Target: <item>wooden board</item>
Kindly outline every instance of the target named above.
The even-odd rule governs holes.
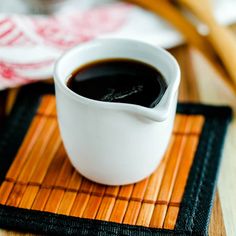
[[[212,104],[211,96],[213,96],[211,92],[209,94],[208,83],[212,81],[212,85],[211,90],[215,90],[215,83],[217,83],[217,78],[215,77],[220,76],[215,70],[216,75],[212,76],[210,71],[214,70],[214,66],[207,63],[204,58],[203,55],[199,55],[199,52],[190,47],[186,45],[180,46],[182,47],[175,48],[170,51],[177,60],[180,66],[181,70],[181,80],[179,94],[179,101],[184,102],[204,102]],[[210,236],[220,235],[224,236],[226,233],[225,225],[222,211],[221,202],[218,191],[217,192],[213,207],[212,214],[210,222],[209,231]],[[218,79],[222,83],[221,85],[222,87],[217,86],[219,90],[226,90],[223,94],[227,94],[227,90],[223,83],[221,79]],[[200,87],[200,83],[202,80],[202,87]],[[213,99],[216,100],[216,95]],[[229,102],[224,103],[229,105]],[[206,95],[203,97],[202,93]]]

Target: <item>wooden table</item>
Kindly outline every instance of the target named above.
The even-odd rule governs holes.
[[[220,171],[218,183],[218,188],[212,213],[209,231],[209,235],[236,235],[236,171],[235,173],[236,165],[236,161],[235,157],[236,151],[236,118],[235,114],[236,108],[236,96],[227,88],[217,72],[212,65],[209,64],[200,53],[193,49],[186,47],[171,50],[181,65],[182,73],[182,78],[179,99],[181,101],[199,101],[204,103],[220,105],[225,104],[230,105],[234,111],[234,117],[227,134],[225,145],[223,152],[223,159]],[[236,33],[236,27],[234,27],[235,31]]]
[[[236,96],[230,93],[230,92],[226,87],[213,67],[206,62],[201,54],[195,50],[185,45],[171,50],[171,52],[177,59],[181,67],[182,75],[179,97],[180,101],[202,102],[212,104],[229,104],[236,110]],[[221,235],[236,235],[236,170],[236,161],[235,157],[236,151],[236,119],[234,118],[229,130],[226,141],[225,150],[224,148],[222,166],[220,171],[217,194],[216,195],[210,223],[209,232],[210,236]],[[0,235],[26,235],[16,232],[8,231],[4,230],[0,230]],[[0,96],[2,100],[6,100],[7,92],[3,92]],[[9,97],[10,99],[15,96],[14,95]],[[15,93],[11,91],[11,95]]]

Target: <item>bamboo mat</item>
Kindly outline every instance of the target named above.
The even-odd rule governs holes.
[[[21,146],[0,188],[0,204],[9,206],[55,213],[71,216],[135,225],[146,226],[154,228],[174,229],[186,183],[202,129],[204,121],[204,116],[200,115],[191,115],[177,114],[173,132],[168,149],[162,161],[153,174],[148,178],[138,183],[119,187],[106,186],[94,183],[82,177],[71,165],[63,147],[58,128],[56,117],[55,99],[53,95],[45,95],[42,99],[40,105]]]
[[[202,78],[202,81],[211,81],[215,79],[217,80],[217,75],[212,75],[212,65],[210,65],[204,60],[200,58],[196,61],[194,55],[197,53],[191,49],[185,45],[171,50],[171,52],[175,57],[179,63],[181,68],[181,84],[179,94],[179,102],[195,102],[204,101],[211,104],[212,91],[208,92],[208,84],[203,86],[199,87],[199,79]],[[233,213],[233,208],[229,212],[230,207],[226,209],[229,214],[224,214],[225,220],[223,218],[221,207],[222,195],[225,195],[225,199],[227,199],[228,190],[227,186],[221,184],[221,188],[225,188],[221,191],[220,198],[217,190],[215,198],[213,210],[211,215],[211,219],[209,231],[209,235],[226,235],[224,223],[226,222],[227,224],[231,223],[231,227],[233,227],[233,218],[230,213]],[[8,231],[1,229],[0,234],[7,235],[25,235],[18,232]],[[222,171],[229,174],[226,175],[229,176],[232,171],[228,173],[228,166],[224,165]],[[6,101],[6,93],[1,92],[1,96],[2,100]],[[215,89],[215,93],[219,96],[219,92],[221,89],[216,90],[214,85],[211,90]],[[230,156],[224,153],[224,155],[228,161],[230,166]],[[233,199],[232,194],[227,203],[228,207]],[[15,95],[15,90],[10,90],[9,97],[11,97],[12,93]],[[4,103],[1,103],[0,109],[4,110],[5,106]],[[7,104],[9,105],[7,110],[11,109],[13,102]],[[202,88],[204,91],[205,96],[202,99]],[[201,71],[200,78],[198,74],[199,70]],[[10,227],[10,229],[18,229],[15,227]],[[226,227],[230,228],[230,224]],[[196,62],[198,67],[196,69]],[[208,101],[205,99],[209,97]]]

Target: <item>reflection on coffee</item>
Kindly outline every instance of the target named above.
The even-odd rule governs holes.
[[[139,61],[127,59],[107,59],[92,62],[76,69],[72,74],[68,80],[67,85],[72,91],[80,95],[91,99],[108,102],[126,103],[139,105],[147,107],[154,107],[159,102],[166,90],[167,85],[163,76],[157,69],[150,65]]]

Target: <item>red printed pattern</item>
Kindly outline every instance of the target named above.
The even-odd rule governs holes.
[[[5,17],[2,19],[0,19],[0,46],[21,46],[34,45],[35,43],[33,40],[28,37],[25,33],[17,24],[11,17]]]
[[[130,9],[130,6],[127,4],[118,4],[115,6],[107,6],[89,10],[81,13],[75,12],[68,15],[60,16],[56,16],[45,19],[34,19],[35,32],[43,39],[44,43],[49,44],[52,46],[61,48],[68,48],[73,46],[79,43],[87,41],[92,39],[101,34],[110,32],[115,31],[123,25]]]
[[[126,19],[131,8],[131,6],[123,3],[123,4],[110,5],[88,10],[84,12],[75,12],[68,14],[62,14],[49,17],[24,17],[18,20],[27,28],[23,30],[21,26],[14,17],[8,16],[2,17],[0,20],[0,45],[3,46],[36,45],[37,43],[41,43],[61,49],[70,48],[76,44],[90,40],[101,34],[113,32],[119,29],[126,21]],[[23,31],[27,29],[27,33]],[[31,34],[35,37],[30,37]]]
[[[16,47],[21,48],[25,54],[25,47],[30,46],[36,46],[41,45],[55,48],[61,51],[83,42],[90,40],[100,35],[116,31],[124,25],[129,15],[131,5],[123,3],[119,3],[100,7],[83,12],[76,12],[57,15],[49,17],[29,16],[20,17],[16,16],[5,16],[0,18],[0,46],[7,47]],[[35,80],[26,76],[28,70],[34,70],[38,72],[41,70],[46,68],[52,64],[56,58],[35,63],[24,63],[21,61],[23,57],[19,59],[21,63],[12,63],[3,59],[5,57],[1,56],[0,65],[0,89],[6,87],[12,87],[21,84],[29,83]]]
[[[31,70],[34,69],[39,69],[43,67],[47,66],[53,63],[53,60],[47,60],[47,61],[35,63],[27,63],[23,64],[4,62],[5,61],[0,61],[0,81],[7,81],[7,83],[8,85],[13,84],[12,83],[16,85],[21,84],[30,83],[36,80],[32,80],[32,79],[22,75],[22,71],[29,69]]]

